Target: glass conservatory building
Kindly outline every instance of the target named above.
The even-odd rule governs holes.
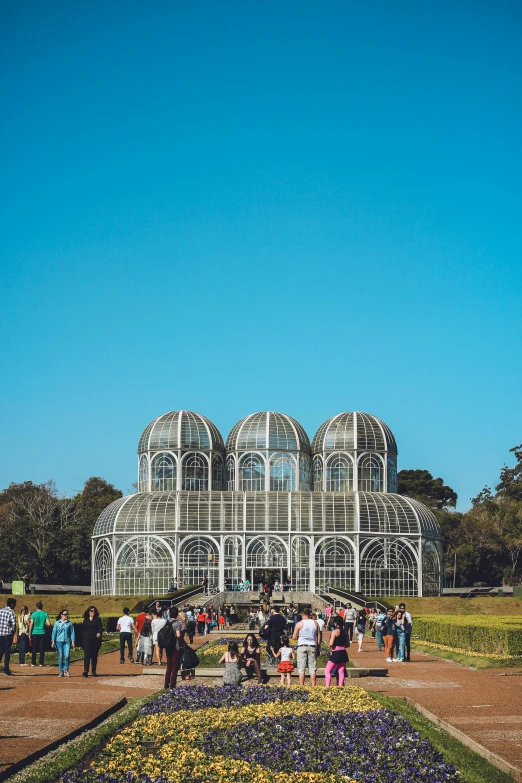
[[[321,424],[311,444],[302,426],[288,415],[269,411],[254,413],[236,423],[225,444],[216,426],[204,416],[188,411],[174,411],[158,417],[145,428],[138,445],[138,493],[121,498],[107,507],[96,522],[92,542],[92,588],[95,595],[160,594],[166,592],[174,575],[181,585],[198,584],[205,578],[220,589],[229,589],[247,577],[253,586],[270,579],[289,579],[293,590],[321,592],[335,586],[373,597],[439,595],[441,587],[442,540],[434,513],[420,503],[396,493],[397,469],[397,446],[391,430],[375,416],[359,412],[341,413]]]

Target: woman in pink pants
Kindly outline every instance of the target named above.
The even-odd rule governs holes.
[[[325,683],[328,688],[331,684],[332,672],[337,666],[338,685],[343,686],[345,678],[346,668],[346,664],[349,659],[346,649],[349,643],[348,637],[344,627],[344,622],[342,618],[338,616],[334,620],[334,629],[331,634],[330,639],[331,654],[325,669]]]

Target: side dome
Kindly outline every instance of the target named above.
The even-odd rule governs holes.
[[[255,451],[259,450],[303,452],[310,453],[310,445],[308,437],[302,426],[294,419],[286,414],[269,411],[264,411],[251,414],[238,422],[232,429],[227,439],[226,446],[227,452]]]
[[[397,445],[393,434],[387,425],[375,416],[360,412],[344,412],[330,418],[319,427],[313,439],[312,446],[312,454],[320,454],[325,452],[344,451],[360,451],[387,452],[392,455],[397,455]]]
[[[170,450],[224,451],[224,444],[222,436],[216,426],[207,418],[200,414],[191,411],[179,410],[166,413],[158,417],[148,424],[140,438],[138,448],[138,454],[157,451]]]

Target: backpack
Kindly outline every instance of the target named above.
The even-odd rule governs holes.
[[[159,630],[157,636],[157,640],[158,644],[161,649],[172,650],[176,649],[176,642],[177,638],[173,627],[171,622],[167,621],[165,625]]]
[[[260,630],[258,635],[261,639],[265,640],[265,641],[269,639],[270,635],[270,626],[266,623]]]
[[[189,670],[195,669],[199,664],[200,660],[195,651],[188,645],[184,643],[181,660],[181,665],[182,669]]]

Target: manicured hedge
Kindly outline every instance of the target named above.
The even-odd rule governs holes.
[[[455,615],[433,615],[414,617],[413,635],[430,642],[441,644],[485,654],[510,655],[522,654],[522,620],[515,617],[502,617],[478,615],[459,616]]]

